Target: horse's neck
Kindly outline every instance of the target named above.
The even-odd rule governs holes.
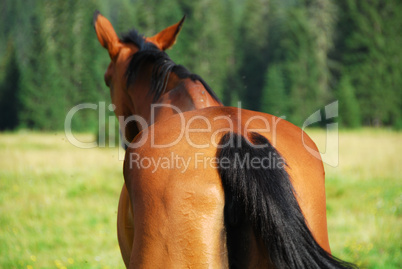
[[[180,79],[174,74],[172,74],[167,85],[166,91],[157,101],[152,104],[152,97],[146,94],[142,91],[143,96],[139,96],[136,93],[131,99],[136,103],[137,110],[135,114],[142,117],[147,122],[148,126],[158,121],[166,119],[174,114],[181,113],[188,111],[200,109],[212,106],[221,106],[221,103],[215,100],[204,87],[202,83],[198,81],[194,81],[190,78]]]
[[[213,106],[221,106],[221,104],[212,97],[200,81],[194,81],[188,77],[187,79],[183,79],[172,88],[167,91],[157,102],[158,109],[155,110],[155,121],[162,120],[174,114],[200,109]]]

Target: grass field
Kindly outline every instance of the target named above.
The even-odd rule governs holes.
[[[116,213],[119,193],[123,182],[122,173],[122,163],[118,157],[118,150],[114,148],[79,149],[73,146],[68,142],[63,134],[26,133],[0,134],[0,268],[123,268],[116,237]],[[356,263],[363,268],[400,268],[402,264],[402,196],[402,134],[385,130],[363,130],[354,132],[344,131],[339,134],[339,163],[337,167],[326,166],[329,233],[333,254],[342,258]],[[309,132],[320,148],[325,149],[325,132],[313,130]],[[80,140],[92,140],[90,135],[79,135]]]

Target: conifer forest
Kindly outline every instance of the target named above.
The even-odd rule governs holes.
[[[176,44],[168,53],[173,60],[204,78],[226,105],[237,106],[240,100],[242,108],[265,112],[283,117],[300,127],[308,116],[335,100],[339,101],[339,124],[347,129],[363,126],[387,126],[402,129],[402,69],[401,46],[402,2],[398,0],[205,0],[198,1],[182,0],[123,0],[117,1],[95,0],[84,1],[46,0],[27,1],[19,0],[2,0],[0,6],[0,130],[32,129],[49,131],[62,130],[66,113],[76,104],[110,102],[109,90],[104,84],[103,75],[109,62],[108,55],[99,44],[92,23],[93,12],[98,10],[111,21],[118,33],[124,33],[134,28],[146,36],[150,36],[181,19],[184,15],[188,16]],[[74,116],[73,126],[76,131],[92,131],[97,129],[97,111],[87,110]]]

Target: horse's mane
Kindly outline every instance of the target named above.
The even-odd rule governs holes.
[[[171,72],[175,73],[180,79],[189,78],[194,81],[198,80],[201,82],[207,91],[216,101],[221,102],[209,85],[198,75],[192,73],[187,69],[184,66],[175,64],[166,53],[158,48],[152,43],[146,42],[144,36],[140,35],[136,30],[132,30],[127,33],[122,35],[121,41],[125,43],[131,43],[135,45],[139,48],[138,52],[134,54],[129,64],[126,72],[127,80],[127,85],[134,83],[140,71],[142,65],[147,64],[145,63],[153,64],[153,68],[151,78],[151,86],[150,93],[154,95],[153,100],[156,101],[164,92],[166,88],[169,76]]]

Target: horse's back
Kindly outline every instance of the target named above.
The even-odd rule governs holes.
[[[306,146],[316,150],[315,145],[301,129],[282,119],[266,114],[226,107],[214,107],[175,115],[166,120],[158,122],[151,126],[133,141],[137,146],[128,150],[126,156],[124,174],[134,211],[134,240],[131,263],[140,267],[205,267],[222,268],[227,267],[226,238],[223,213],[225,200],[221,180],[217,171],[216,148],[220,138],[229,131],[240,132],[258,132],[269,140],[286,161],[287,169],[296,192],[298,201],[309,226],[317,241],[325,250],[329,251],[327,232],[325,200],[324,172],[321,160],[317,159],[307,151]]]

